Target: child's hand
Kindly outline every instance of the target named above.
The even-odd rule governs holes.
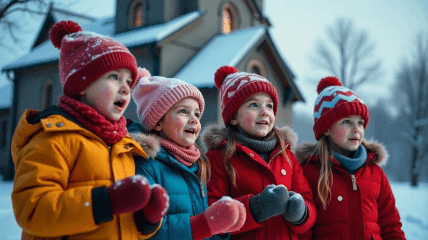
[[[266,220],[274,216],[280,215],[285,213],[287,209],[287,202],[289,197],[287,188],[283,185],[268,185],[261,193],[257,195],[250,198],[250,205],[251,211],[255,220],[259,223],[261,223]]]
[[[153,223],[157,223],[166,215],[169,205],[169,197],[165,189],[161,186],[157,184],[153,185],[152,186],[150,199],[146,206],[142,209],[144,216],[149,222]]]
[[[134,212],[144,207],[149,201],[150,196],[151,192],[150,188],[149,183],[146,178],[140,175],[135,175],[115,182],[111,186],[107,188],[110,200],[112,213],[116,215],[130,212]]]
[[[291,223],[296,225],[301,223],[305,220],[307,213],[307,208],[303,198],[301,194],[291,191],[289,193],[289,198],[287,204],[287,209],[285,213],[283,215],[284,218]]]
[[[246,219],[246,214],[244,205],[238,201],[234,200],[229,197],[223,197],[223,198],[214,203],[206,210],[202,213],[198,215],[194,216],[190,219],[192,228],[193,240],[197,240],[211,237],[213,235],[234,231],[240,229],[244,223]]]

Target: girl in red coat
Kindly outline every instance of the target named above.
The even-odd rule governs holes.
[[[317,211],[317,220],[312,230],[305,234],[306,239],[347,239],[351,240],[405,239],[401,226],[399,214],[396,208],[393,194],[387,178],[380,165],[385,162],[387,155],[382,145],[375,142],[367,142],[364,138],[364,131],[369,121],[369,112],[367,107],[359,97],[350,90],[342,86],[339,80],[334,77],[326,77],[320,81],[317,90],[319,95],[315,102],[314,117],[314,128],[315,138],[319,141],[315,144],[305,144],[296,149],[296,155],[301,163],[305,175],[314,193]]]
[[[209,204],[213,203],[224,196],[229,196],[243,203],[246,208],[246,221],[241,229],[231,233],[231,239],[264,239],[268,240],[297,239],[297,234],[307,231],[311,228],[315,221],[316,215],[311,190],[304,176],[301,168],[290,148],[295,144],[296,136],[289,127],[279,128],[274,127],[275,119],[278,107],[278,97],[274,86],[261,76],[251,73],[239,72],[235,67],[223,66],[216,71],[215,78],[215,84],[220,91],[221,97],[222,116],[226,127],[209,127],[204,131],[203,138],[212,170],[211,178],[207,185]]]

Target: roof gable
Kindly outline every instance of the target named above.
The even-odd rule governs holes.
[[[82,29],[85,31],[95,32],[102,35],[109,36],[120,42],[129,48],[136,47],[155,42],[159,42],[173,34],[199,18],[205,14],[206,10],[199,10],[184,15],[166,23],[149,26],[145,28],[140,28],[117,34],[115,34],[114,17],[104,18],[84,26],[83,24]],[[1,71],[5,71],[28,67],[59,60],[59,50],[52,45],[50,41],[45,41],[33,49],[30,53],[7,65]]]
[[[82,25],[88,24],[96,20],[95,18],[88,16],[72,12],[62,9],[53,7],[52,2],[47,13],[44,21],[36,39],[31,49],[33,49],[42,43],[49,39],[49,32],[51,28],[54,24],[63,20],[71,20],[76,22]]]

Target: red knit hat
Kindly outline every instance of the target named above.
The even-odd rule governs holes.
[[[120,69],[129,69],[132,74],[132,80],[131,89],[136,81],[138,73],[137,70],[137,63],[135,58],[125,46],[109,37],[90,32],[86,32],[76,23],[72,21],[62,21],[55,24],[50,31],[50,37],[51,41],[56,48],[60,49],[60,58],[59,62],[60,78],[64,94],[73,98],[79,95],[79,93],[100,77],[109,71]]]
[[[317,88],[318,96],[315,102],[314,113],[314,124],[313,128],[315,135],[315,137],[318,141],[324,133],[336,122],[341,119],[353,115],[359,115],[365,120],[364,125],[365,129],[369,120],[369,110],[362,100],[352,91],[341,84],[340,80],[335,77],[330,76],[322,79],[320,81]]]
[[[221,96],[220,96],[223,120],[226,127],[228,126],[235,113],[248,97],[254,94],[262,92],[270,95],[274,104],[274,115],[276,116],[278,105],[278,98],[276,89],[268,80],[263,77],[253,73],[239,72],[235,67],[229,66],[222,66],[216,71],[214,80],[216,87],[220,90]]]

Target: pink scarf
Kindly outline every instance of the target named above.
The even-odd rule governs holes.
[[[94,133],[98,136],[108,145],[112,145],[116,143],[126,136],[128,132],[126,128],[126,119],[122,116],[118,121],[114,122],[107,119],[97,111],[93,108],[79,101],[69,97],[63,95],[59,97],[59,102],[58,106],[78,121],[88,130]]]
[[[179,145],[167,139],[163,138],[160,141],[161,145],[174,157],[181,163],[186,166],[189,167],[199,159],[201,154],[200,153],[199,149],[193,145],[187,148],[182,147]]]

